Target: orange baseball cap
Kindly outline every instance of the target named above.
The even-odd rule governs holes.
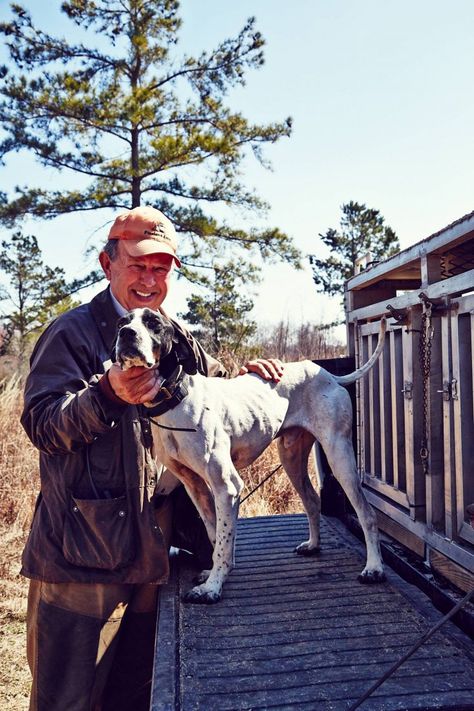
[[[170,254],[179,268],[182,264],[176,255],[177,243],[176,231],[171,221],[161,211],[149,206],[139,206],[118,215],[111,228],[108,236],[109,240],[123,240],[126,251],[131,257],[138,257],[150,254],[159,253]]]

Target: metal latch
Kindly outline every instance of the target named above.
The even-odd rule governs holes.
[[[390,312],[390,316],[395,320],[396,324],[401,326],[404,325],[409,326],[409,313],[408,309],[398,309],[394,307],[390,304],[386,304],[386,309]]]
[[[400,391],[405,394],[404,395],[405,399],[410,400],[413,398],[413,383],[409,381],[405,381],[404,384],[404,388]]]
[[[457,381],[456,379],[452,379],[451,382],[451,395],[453,400],[458,400]]]
[[[437,390],[438,393],[443,393],[443,401],[449,401],[450,399],[457,400],[458,398],[457,383],[457,379],[452,379],[450,383],[448,380],[443,381],[443,390]]]

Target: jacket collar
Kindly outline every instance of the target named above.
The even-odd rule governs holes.
[[[103,340],[107,352],[111,352],[115,338],[117,321],[119,317],[112,300],[110,293],[110,287],[108,287],[93,298],[89,305],[92,315]]]

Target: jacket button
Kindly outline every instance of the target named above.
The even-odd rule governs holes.
[[[77,513],[78,511],[78,507],[76,506],[73,507],[73,512]]]
[[[126,514],[125,511],[121,510],[118,513],[119,517],[125,517]]]

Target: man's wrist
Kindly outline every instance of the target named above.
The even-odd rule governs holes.
[[[109,376],[109,371],[106,371],[99,381],[98,384],[102,392],[108,399],[117,404],[128,405],[128,403],[117,395],[112,386]]]

